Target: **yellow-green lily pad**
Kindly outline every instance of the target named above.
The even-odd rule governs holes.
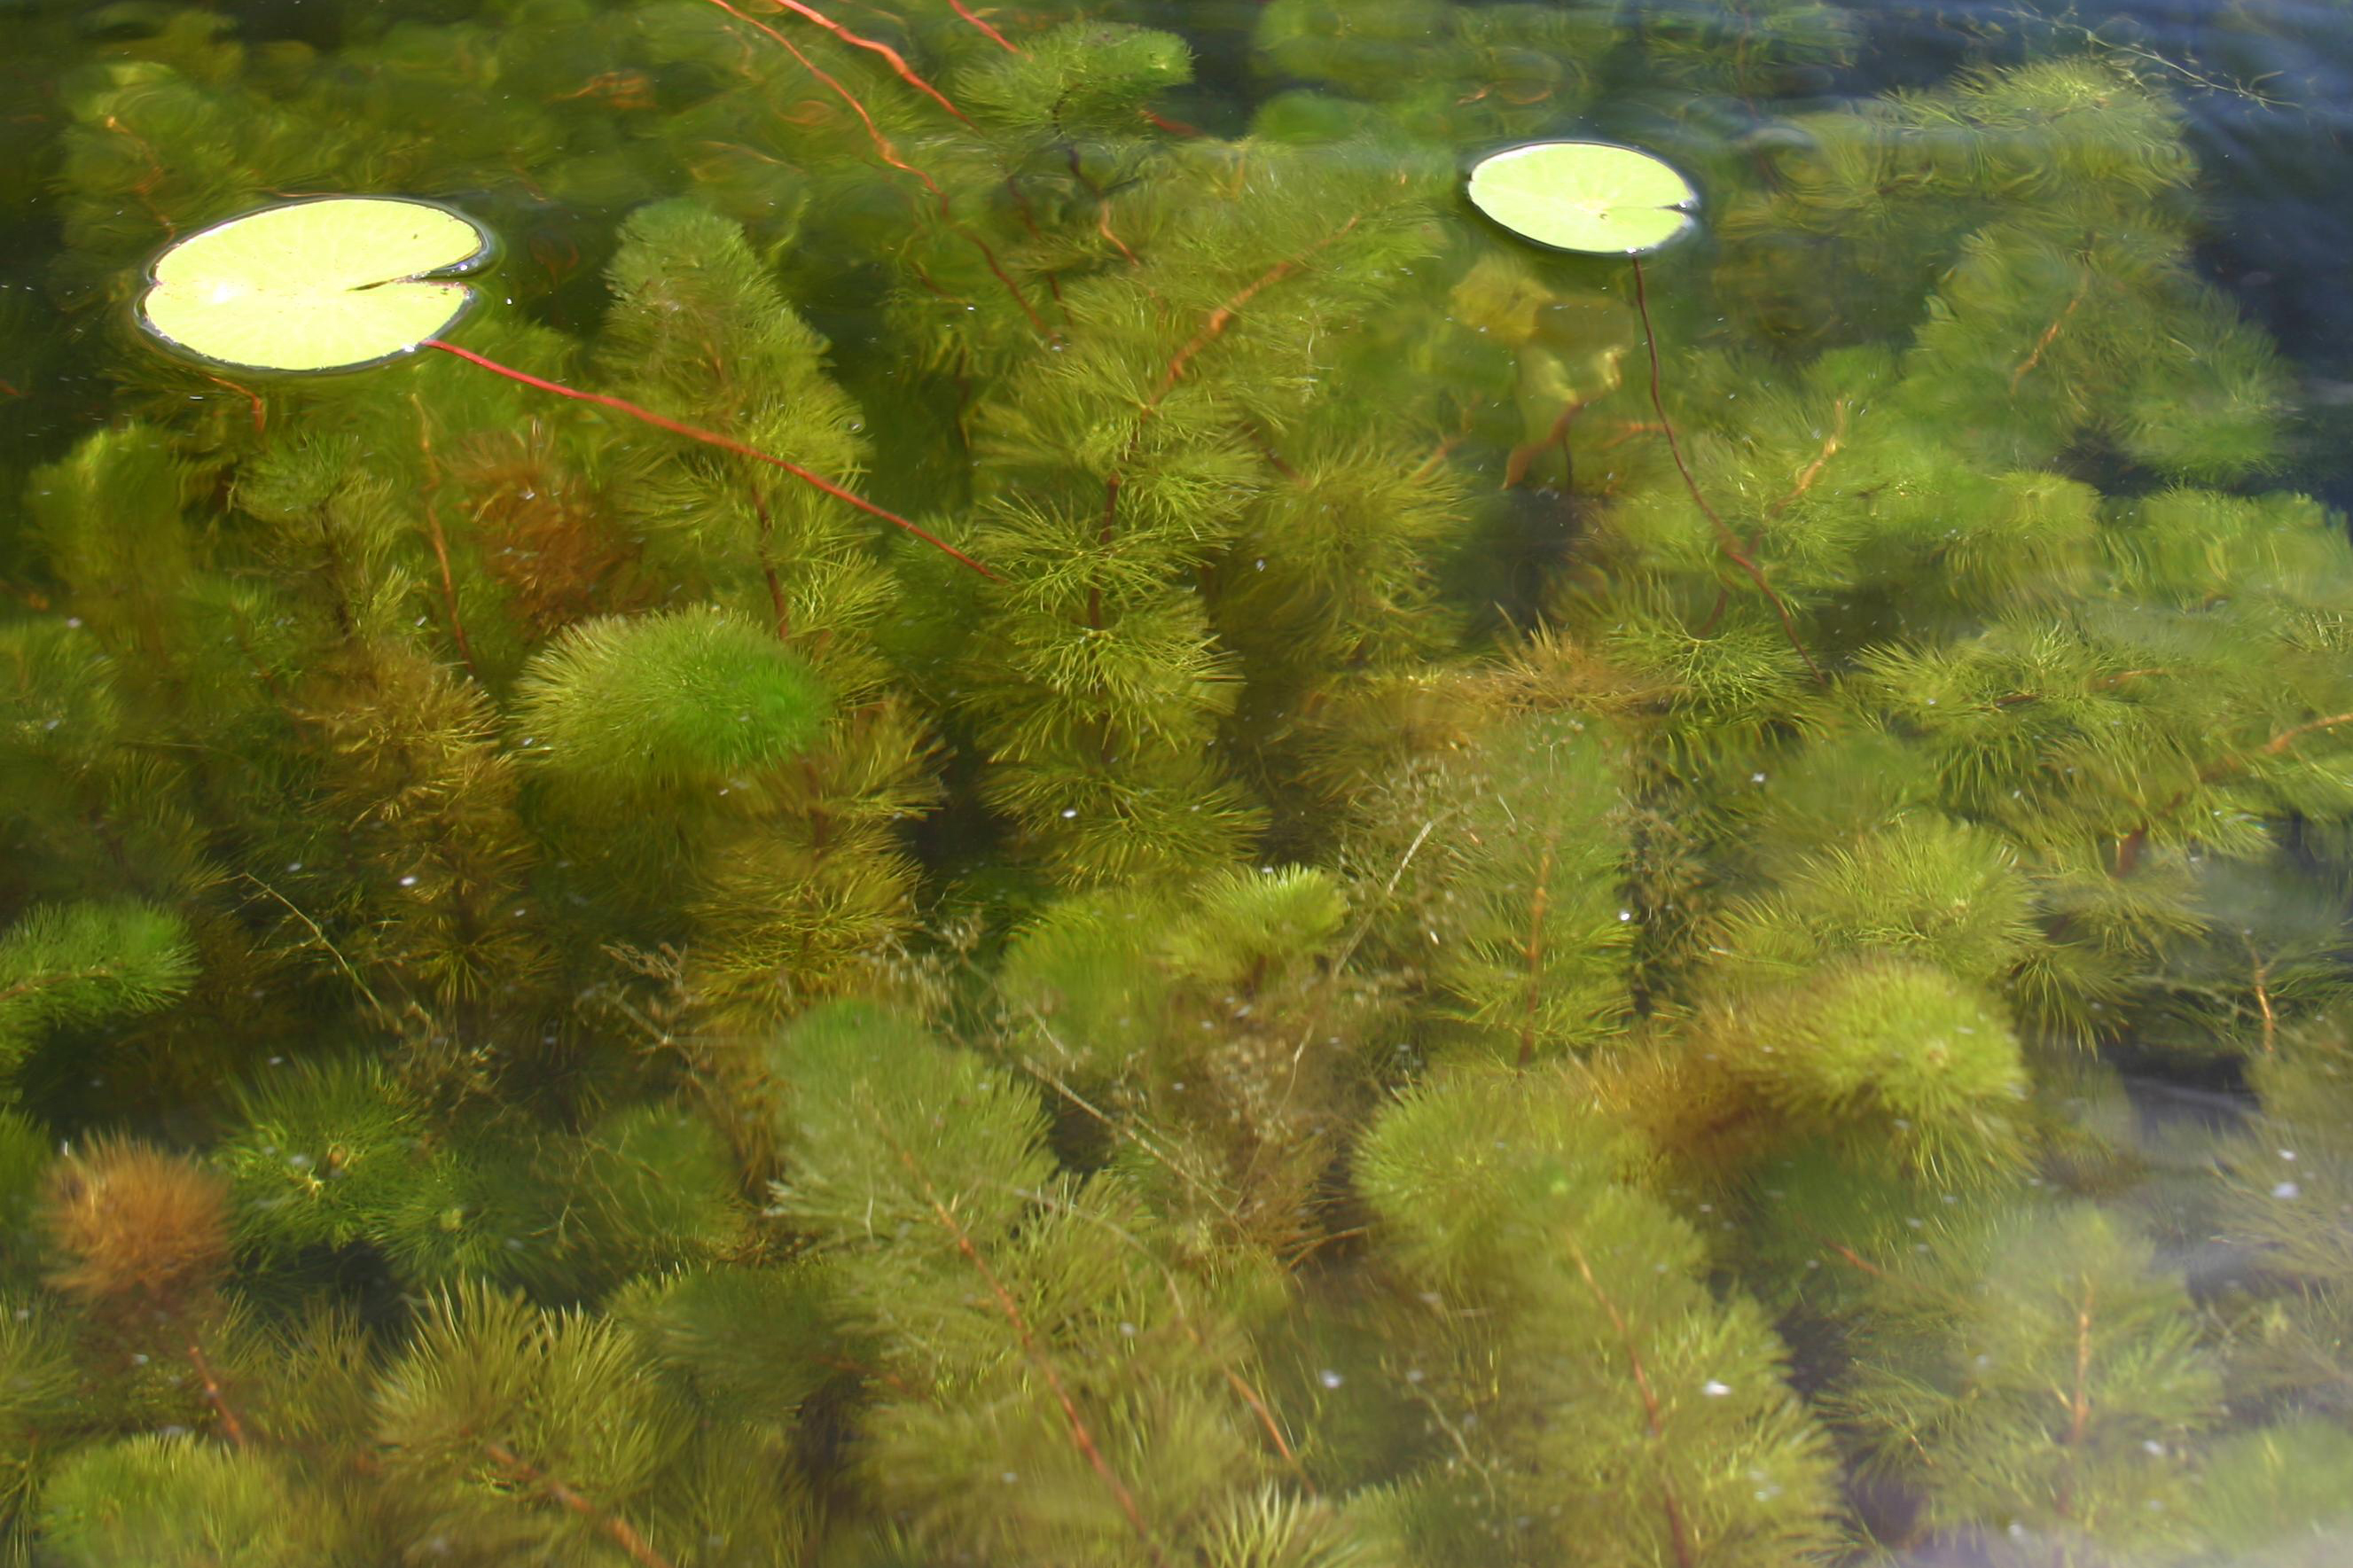
[[[470,219],[433,203],[401,197],[337,195],[275,205],[215,225],[175,243],[156,259],[136,310],[140,327],[180,353],[226,367],[261,371],[315,372],[361,368],[404,355],[448,331],[471,307],[476,292],[459,275],[485,266],[496,252],[492,237]]]
[[[1657,249],[1694,227],[1698,193],[1679,172],[1661,159],[1633,148],[1588,141],[1553,141],[1521,145],[1487,156],[1471,170],[1467,195],[1478,210],[1512,233],[1555,249],[1592,254],[1638,255]]]

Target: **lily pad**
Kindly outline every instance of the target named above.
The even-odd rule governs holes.
[[[247,370],[314,372],[361,368],[406,354],[448,331],[470,310],[476,292],[460,276],[487,265],[496,251],[491,236],[468,217],[433,203],[400,197],[336,195],[275,205],[217,224],[177,242],[156,259],[136,310],[140,327],[178,353],[212,363]]]
[[[1487,216],[1514,234],[1555,249],[1590,254],[1638,255],[1662,247],[1694,227],[1698,193],[1677,170],[1659,158],[1633,148],[1588,141],[1552,141],[1521,145],[1488,156],[1472,168],[1468,197]]]

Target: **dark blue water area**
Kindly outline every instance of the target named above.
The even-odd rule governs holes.
[[[2150,80],[2170,85],[2185,114],[2200,164],[2206,223],[2198,258],[2203,272],[2267,329],[2301,372],[2302,419],[2289,481],[2353,510],[2353,299],[2348,299],[2353,253],[2353,7],[2339,0],[2142,0],[2139,4],[2073,7],[2057,18],[2030,16],[2006,4],[1891,5],[1869,8],[1871,47],[1841,88],[1855,93],[1930,84],[1967,63],[2098,41],[2128,51]]]

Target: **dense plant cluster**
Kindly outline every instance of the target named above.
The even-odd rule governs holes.
[[[46,1564],[1356,1568],[1579,1563],[1757,1568],[1916,1553],[1991,1564],[2318,1564],[2343,1552],[2353,1427],[2353,1015],[2338,1015],[2353,868],[2353,558],[2341,517],[2276,486],[2294,390],[2270,347],[2190,268],[2196,174],[2168,87],[2135,55],[2036,51],[1883,98],[1828,97],[1862,32],[1838,6],[1272,0],[1256,13],[1249,85],[1196,96],[1188,45],[1124,5],[489,0],[353,7],[332,41],[250,40],[216,10],[142,6],[22,26],[71,67],[46,102],[45,186],[0,193],[56,222],[55,317],[24,342],[102,416],[13,470],[0,576],[0,1557]],[[902,512],[987,566],[973,573],[790,475],[427,355],[344,377],[248,378],[157,354],[121,309],[170,239],[290,193],[382,190],[460,205],[506,241],[468,345],[778,455]],[[1508,139],[1566,132],[1642,141],[1705,191],[1704,237],[1634,266],[1534,251],[1461,205],[1460,159]],[[2227,1119],[2150,1123],[2113,1066],[2128,1050],[2248,1090]]]

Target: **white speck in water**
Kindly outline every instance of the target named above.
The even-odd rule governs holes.
[[[1319,1381],[1326,1389],[1336,1389],[1342,1385],[1343,1377],[1336,1370],[1325,1369],[1319,1373]]]
[[[1711,1379],[1703,1384],[1702,1393],[1710,1398],[1726,1396],[1732,1391],[1729,1385],[1717,1380]]]
[[[2283,1182],[2272,1188],[2272,1195],[2276,1198],[2291,1200],[2300,1197],[2300,1186],[2293,1182]]]

